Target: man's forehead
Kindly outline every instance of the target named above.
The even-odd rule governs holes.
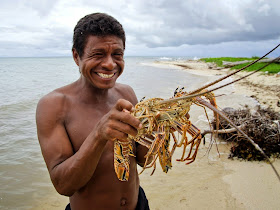
[[[116,48],[124,49],[124,45],[122,39],[116,36],[112,35],[105,36],[101,36],[89,35],[87,38],[86,46],[84,47],[92,49],[101,48],[99,49],[105,48],[109,46]]]

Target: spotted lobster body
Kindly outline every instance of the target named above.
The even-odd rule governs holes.
[[[164,100],[160,98],[151,98],[138,103],[135,107],[135,109],[132,115],[139,119],[143,125],[141,129],[139,129],[136,137],[128,136],[131,141],[121,142],[117,140],[114,143],[114,166],[118,179],[122,181],[128,181],[129,175],[129,157],[134,156],[133,151],[132,140],[133,140],[146,147],[149,149],[146,155],[146,161],[144,165],[143,170],[150,167],[155,167],[155,163],[158,157],[163,171],[166,173],[172,168],[172,163],[171,159],[176,147],[185,147],[181,159],[178,161],[187,161],[190,163],[194,161],[196,156],[201,139],[200,130],[193,125],[192,125],[187,116],[191,106],[194,102],[194,99],[160,104]],[[185,159],[184,157],[188,144],[191,148],[189,154]],[[171,135],[175,142],[171,150],[170,148],[170,141]],[[178,141],[174,134],[176,131],[182,136]],[[188,140],[186,133],[188,133],[192,136],[191,140]],[[176,97],[182,96],[182,92],[178,92],[175,96]],[[149,159],[153,159],[151,163],[147,163]],[[194,152],[192,152],[192,148],[196,148]]]

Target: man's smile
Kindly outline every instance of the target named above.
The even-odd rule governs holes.
[[[114,73],[110,74],[98,73],[96,74],[102,78],[106,79],[111,78],[115,75]]]

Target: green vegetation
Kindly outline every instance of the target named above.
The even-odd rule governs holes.
[[[206,62],[212,62],[216,63],[217,66],[223,67],[222,63],[223,61],[234,62],[248,60],[254,61],[252,60],[259,59],[255,57],[254,58],[238,57],[221,57],[219,58],[205,58],[199,59]]]
[[[266,72],[267,71],[269,73],[275,74],[279,72],[280,72],[280,64],[273,63],[261,70],[262,72]],[[253,71],[259,69],[267,64],[265,63],[257,63],[245,69],[248,71]],[[249,64],[247,63],[248,64],[243,64],[237,65],[233,67],[230,68],[232,69],[239,69]]]
[[[229,57],[211,58],[205,58],[199,59],[205,62],[212,62],[216,64],[217,66],[222,67],[223,67],[222,63],[223,61],[234,62],[248,60],[252,62],[260,57],[255,57],[250,58],[242,57]],[[266,72],[274,74],[280,72],[280,64],[276,63],[273,63],[261,70],[262,72]],[[267,64],[265,63],[257,63],[253,65],[245,69],[245,70],[249,71],[253,71],[258,69]],[[241,64],[230,68],[232,69],[239,69],[249,64],[250,63],[244,63],[246,64]]]

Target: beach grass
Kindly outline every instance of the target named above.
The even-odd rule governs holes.
[[[275,74],[279,72],[280,72],[280,64],[273,63],[271,64],[260,71],[267,72],[273,74]],[[259,63],[255,64],[245,69],[248,71],[253,71],[262,67],[266,65],[266,63]],[[248,63],[247,64],[243,64],[237,65],[231,68],[232,69],[239,69],[247,65]]]
[[[249,63],[259,58],[260,57],[253,57],[249,58],[245,57],[221,57],[217,58],[205,58],[199,59],[205,62],[211,62],[216,64],[217,66],[222,67],[223,67],[223,61],[234,62],[247,60],[250,61],[250,62],[242,64],[237,65],[233,67],[230,68],[233,69],[239,69],[249,64]],[[263,72],[267,72],[273,74],[280,72],[280,64],[274,63],[273,63],[261,70]],[[267,64],[265,63],[257,63],[245,69],[247,71],[253,71],[258,69]]]

